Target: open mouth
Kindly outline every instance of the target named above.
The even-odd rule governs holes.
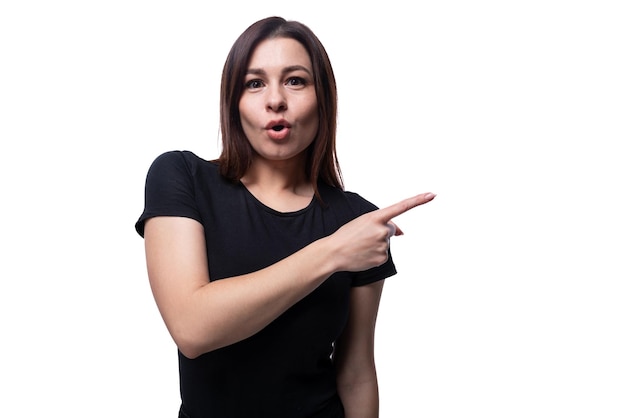
[[[278,132],[282,130],[283,128],[284,130],[284,125],[276,125],[271,128],[272,130]]]

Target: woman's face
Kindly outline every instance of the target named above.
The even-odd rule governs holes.
[[[273,38],[261,42],[254,51],[251,57],[245,78],[245,87],[239,103],[239,109],[243,130],[251,145],[260,158],[275,161],[286,161],[302,155],[302,153],[312,142],[317,134],[319,121],[315,87],[313,81],[313,71],[310,58],[304,47],[298,41],[288,38]]]

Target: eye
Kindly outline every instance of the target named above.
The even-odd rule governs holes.
[[[245,83],[245,87],[248,89],[257,89],[263,87],[263,83],[261,80],[257,79],[254,79],[250,80]]]
[[[293,86],[295,87],[308,85],[305,79],[301,77],[291,77],[287,80],[286,84],[289,86]]]

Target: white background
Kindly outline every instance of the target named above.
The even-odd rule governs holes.
[[[382,207],[419,192],[437,192],[436,201],[396,218],[406,234],[391,243],[399,274],[387,281],[379,316],[377,343],[382,418],[417,417],[626,417],[626,193],[623,143],[626,138],[626,16],[618,1],[438,1],[333,2],[67,1],[14,1],[0,2],[0,242],[2,246],[0,266],[0,416],[131,417],[175,417],[179,406],[176,353],[151,297],[145,270],[143,242],[133,229],[143,205],[143,184],[149,164],[162,151],[187,148],[208,159],[218,155],[218,91],[222,64],[233,41],[252,21],[275,14],[310,25],[326,46],[336,71],[340,98],[339,155],[347,186]]]

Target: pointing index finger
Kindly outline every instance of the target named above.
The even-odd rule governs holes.
[[[406,212],[411,209],[428,202],[434,199],[436,195],[432,193],[428,192],[414,196],[382,209],[379,209],[378,213],[383,222],[388,222],[395,217]]]

